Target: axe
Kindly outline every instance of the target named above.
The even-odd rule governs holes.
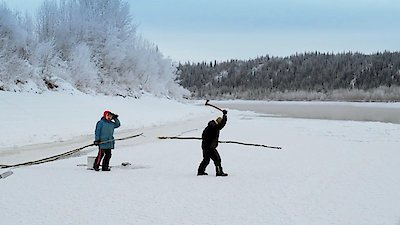
[[[209,101],[211,100],[206,100],[206,101],[205,105],[210,106],[222,112],[224,111],[220,108],[211,104],[209,104]]]

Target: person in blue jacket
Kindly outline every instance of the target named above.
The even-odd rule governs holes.
[[[99,171],[100,164],[104,155],[104,158],[102,164],[102,171],[110,171],[109,162],[111,158],[111,150],[114,149],[114,145],[115,143],[113,135],[114,133],[114,129],[120,127],[120,122],[117,115],[109,111],[104,111],[103,116],[96,124],[95,135],[95,139],[94,144],[99,146],[99,151],[93,166],[94,170]]]

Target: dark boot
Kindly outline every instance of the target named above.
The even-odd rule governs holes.
[[[206,172],[202,171],[198,171],[197,176],[208,175]]]
[[[93,169],[96,171],[99,171],[99,165],[96,164],[96,159],[93,165]]]
[[[110,171],[111,170],[109,166],[109,163],[108,162],[104,163],[104,160],[102,166],[102,171]]]
[[[223,172],[223,168],[220,166],[216,166],[216,176],[227,176],[229,175]]]
[[[103,163],[102,167],[102,171],[110,171],[111,170],[108,163]]]

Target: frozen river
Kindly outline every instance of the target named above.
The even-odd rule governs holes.
[[[366,103],[332,102],[291,102],[257,101],[245,101],[240,100],[236,101],[214,101],[215,104],[222,108],[253,111],[258,113],[269,114],[273,116],[300,118],[320,119],[341,120],[366,121],[385,122],[400,124],[400,103]]]

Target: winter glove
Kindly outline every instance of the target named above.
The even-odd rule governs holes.
[[[100,144],[100,140],[95,140],[94,143],[94,145],[98,146]]]
[[[110,115],[113,117],[110,119],[114,119],[118,118],[118,115],[110,112]]]
[[[116,114],[112,114],[112,119],[117,119],[118,117],[118,115]]]
[[[227,114],[227,110],[224,110],[222,111],[225,116]]]

